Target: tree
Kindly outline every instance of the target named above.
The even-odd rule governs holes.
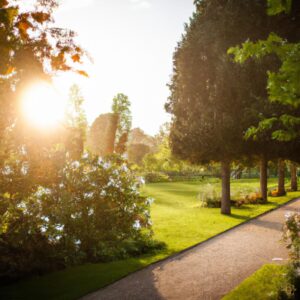
[[[150,151],[150,147],[144,144],[130,144],[127,151],[128,159],[128,161],[139,165],[141,164],[143,159]]]
[[[71,86],[69,94],[69,101],[66,113],[66,123],[67,147],[69,149],[71,157],[79,159],[84,151],[84,143],[86,142],[87,134],[87,119],[84,111],[82,107],[84,100],[83,96],[81,94],[79,86],[75,84]]]
[[[114,113],[118,115],[119,117],[118,125],[116,135],[116,150],[120,152],[117,153],[123,154],[125,152],[126,148],[126,144],[129,132],[131,128],[132,122],[132,120],[130,108],[131,105],[129,100],[127,96],[121,93],[119,93],[113,98],[112,111]]]
[[[242,67],[233,64],[227,55],[227,48],[239,41],[243,41],[248,38],[257,38],[265,36],[271,20],[265,17],[265,7],[260,1],[210,1],[196,1],[197,10],[186,29],[185,33],[174,54],[174,69],[172,81],[170,85],[171,95],[166,107],[173,116],[170,139],[173,153],[180,158],[189,160],[194,163],[204,163],[214,161],[221,162],[222,172],[222,202],[221,213],[230,214],[230,163],[243,157],[259,153],[253,141],[248,141],[244,139],[245,130],[258,118],[256,107],[260,107],[265,103],[266,93],[265,89],[266,77],[261,68],[255,68],[255,62],[250,62]],[[253,82],[253,78],[261,79]]]
[[[36,193],[41,185],[47,187],[56,182],[66,158],[63,139],[59,134],[39,135],[25,127],[20,114],[19,103],[23,90],[31,81],[42,80],[51,81],[51,77],[58,72],[73,71],[86,75],[83,71],[77,69],[77,64],[81,62],[81,58],[84,54],[83,50],[74,42],[74,32],[66,29],[53,27],[53,9],[58,5],[56,0],[40,0],[32,1],[32,9],[24,10],[23,6],[25,1],[16,0],[12,1],[0,0],[0,51],[1,55],[0,68],[0,151],[1,155],[0,172],[0,259],[1,271],[0,278],[3,274],[9,276],[15,266],[19,266],[19,274],[14,273],[13,276],[20,275],[28,271],[27,267],[39,271],[40,259],[44,264],[44,269],[56,266],[58,262],[50,259],[55,251],[49,242],[41,233],[39,220],[32,216],[37,212],[40,203],[31,197]]]
[[[288,15],[281,14],[278,18],[283,24],[282,20],[290,19],[293,22],[283,22],[286,24],[277,29],[277,32],[269,31],[269,35],[267,39],[256,42],[245,41],[241,47],[234,47],[229,49],[228,53],[234,55],[236,62],[243,63],[250,58],[254,58],[260,61],[264,58],[274,55],[282,62],[276,70],[269,69],[267,73],[268,77],[267,88],[270,102],[281,106],[271,115],[262,114],[262,117],[248,129],[246,136],[254,139],[263,134],[271,136],[272,139],[284,142],[292,140],[299,136],[300,124],[299,97],[300,93],[298,81],[300,74],[299,60],[300,56],[300,44],[295,42],[300,40],[299,24],[300,20],[299,16],[300,8],[299,2],[286,1],[268,0],[268,15],[277,15],[283,12],[290,14]],[[284,173],[280,170],[278,188],[280,193],[284,195],[284,178],[282,179]],[[283,169],[282,163],[279,163],[279,170]]]
[[[283,159],[279,159],[278,162],[278,185],[277,196],[282,196],[286,194],[285,187],[285,161]]]
[[[145,133],[142,129],[138,128],[135,128],[130,131],[128,139],[128,144],[144,144],[148,146],[152,149],[155,148],[156,144],[156,142],[155,138]]]
[[[54,153],[55,144],[63,142],[60,136],[51,135],[47,136],[39,135],[25,126],[20,113],[19,104],[23,92],[29,84],[37,80],[51,81],[51,77],[58,72],[74,71],[86,76],[86,73],[78,69],[84,52],[74,40],[75,35],[73,31],[53,26],[53,11],[59,3],[54,0],[38,0],[32,1],[32,9],[23,9],[24,1],[4,1],[0,1],[0,51],[1,55],[0,70],[1,107],[0,130],[0,147],[2,154],[4,154],[2,162],[11,161],[11,157],[27,159],[27,164],[31,164],[30,172],[35,170],[33,175],[45,171],[48,178],[51,172],[46,172],[42,164],[62,155],[59,151]],[[47,180],[46,178],[39,175],[31,178]],[[40,163],[36,162],[39,157]]]
[[[113,154],[115,147],[116,134],[118,126],[118,122],[119,116],[113,113],[106,113],[108,114],[103,114],[98,117],[93,123],[89,131],[88,138],[88,147],[92,153],[102,156]]]

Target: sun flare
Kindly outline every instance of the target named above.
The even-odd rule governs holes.
[[[44,129],[47,128],[52,128],[58,126],[63,120],[65,112],[65,108],[66,104],[64,100],[54,88],[51,84],[46,83],[42,82],[33,85],[27,89],[22,98],[22,111],[26,119],[29,123]]]

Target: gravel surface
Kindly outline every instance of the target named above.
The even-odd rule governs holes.
[[[230,230],[177,255],[149,266],[122,279],[94,293],[85,296],[82,300],[140,300],[171,299],[186,300],[203,299],[212,300],[221,298],[264,264],[269,263],[285,263],[288,257],[284,244],[280,242],[282,235],[282,227],[285,213],[289,211],[300,211],[300,199],[292,202],[260,217]]]

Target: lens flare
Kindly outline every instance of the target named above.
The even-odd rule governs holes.
[[[22,98],[22,111],[24,116],[28,123],[29,123],[44,129],[56,127],[63,121],[65,110],[66,103],[55,89],[50,84],[46,83],[37,83],[28,88],[25,92]]]

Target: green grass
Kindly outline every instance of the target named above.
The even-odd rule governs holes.
[[[246,205],[239,208],[232,208],[232,216],[220,215],[220,209],[200,207],[199,193],[207,187],[207,182],[177,182],[175,183],[159,183],[146,185],[143,189],[143,193],[155,198],[151,213],[155,238],[167,244],[167,249],[155,254],[109,263],[83,265],[47,275],[42,277],[30,279],[11,286],[0,289],[0,299],[12,300],[25,299],[41,299],[45,300],[50,299],[61,300],[76,299],[90,292],[98,289],[126,275],[143,267],[196,244],[271,209],[275,208],[291,199],[300,197],[300,192],[293,192],[284,197],[270,198],[268,204],[260,205]],[[258,189],[258,179],[244,180],[232,180],[232,190],[234,195],[239,189]],[[217,179],[211,181],[218,190],[220,183]],[[275,186],[275,181],[271,180],[270,185]]]
[[[224,297],[223,296],[222,300],[251,300],[255,299],[264,300],[275,300],[279,299],[279,295],[284,286],[288,286],[289,282],[287,275],[288,271],[287,266],[269,264],[265,265],[245,280],[237,287]]]

